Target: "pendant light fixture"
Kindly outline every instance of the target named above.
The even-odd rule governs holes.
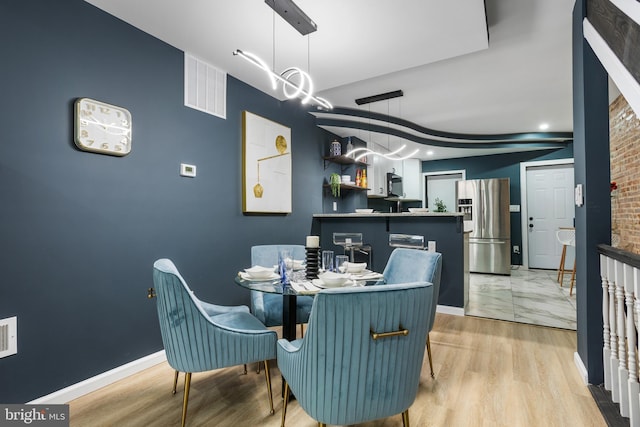
[[[292,0],[264,0],[274,11],[273,34],[273,67],[269,67],[261,58],[252,53],[236,49],[233,54],[242,58],[261,69],[266,73],[271,83],[273,90],[277,89],[279,83],[282,83],[282,90],[285,97],[289,99],[301,98],[301,104],[312,102],[321,107],[329,110],[333,108],[330,102],[323,98],[314,95],[314,84],[309,73],[298,67],[288,67],[279,74],[275,72],[275,11],[304,36],[309,37],[309,33],[316,31],[317,26]],[[308,59],[310,47],[308,41]]]
[[[403,156],[397,156],[407,147],[405,143],[399,148],[391,152],[386,153],[382,153],[366,148],[356,148],[346,153],[345,156],[352,157],[356,161],[358,161],[370,154],[374,156],[379,156],[390,160],[399,161],[409,159],[418,153],[420,149],[416,149],[412,152]],[[389,106],[389,99],[397,97],[403,96],[402,90],[395,91],[363,98],[357,99],[355,101],[358,105],[367,104],[383,100],[387,100],[387,116],[390,117]],[[389,140],[390,136],[389,127],[389,121],[387,124],[388,149],[390,150],[390,144]],[[361,153],[357,155],[357,157],[355,153]]]

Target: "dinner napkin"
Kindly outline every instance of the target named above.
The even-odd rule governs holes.
[[[311,281],[290,281],[291,287],[297,292],[295,293],[303,295],[306,294],[314,294],[320,291],[321,289],[312,284]]]
[[[380,273],[375,272],[371,271],[366,271],[362,273],[361,274],[351,273],[351,278],[354,280],[375,280],[382,279],[383,277],[384,276]]]

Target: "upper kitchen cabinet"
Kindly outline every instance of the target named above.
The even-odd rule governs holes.
[[[392,170],[392,163],[396,163],[384,157],[376,155],[369,155],[368,158],[368,185],[369,189],[368,194],[369,197],[387,197],[387,189],[386,174]],[[375,143],[367,142],[367,148],[380,153],[385,153],[389,151]]]
[[[402,170],[404,197],[408,199],[417,199],[422,200],[423,196],[422,183],[422,165],[420,159],[407,159],[402,161]]]

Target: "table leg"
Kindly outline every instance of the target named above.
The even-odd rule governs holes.
[[[296,317],[297,299],[296,295],[283,294],[283,321],[282,325],[283,329],[283,338],[292,341],[296,339]]]
[[[283,332],[283,338],[292,341],[296,339],[296,319],[297,299],[296,295],[283,294],[283,320],[282,324]],[[284,398],[284,381],[282,381],[282,395]],[[289,399],[296,399],[292,395]]]

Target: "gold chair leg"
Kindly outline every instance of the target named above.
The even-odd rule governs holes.
[[[267,359],[264,361],[265,371],[265,376],[268,392],[269,401],[270,407],[270,414],[273,415],[274,413],[273,400],[272,395],[271,378]]]
[[[402,413],[403,427],[410,427],[409,418],[409,411],[408,409]]]
[[[559,269],[558,270],[558,281],[561,287],[563,286],[564,274],[565,269],[566,251],[567,246],[563,245]]]
[[[570,287],[570,296],[572,296],[572,292],[574,284],[575,279],[576,267],[576,261],[574,258],[574,264],[571,278]]]
[[[324,423],[318,422],[318,427],[326,427],[326,424]]]
[[[288,402],[289,394],[289,387],[287,382],[285,380],[284,385],[283,408],[282,411],[281,427],[285,427],[285,422],[287,406]]]
[[[185,373],[184,396],[183,405],[182,418],[182,422],[180,426],[185,427],[187,411],[188,399],[190,387],[190,385],[192,373],[188,372],[186,373]]]
[[[261,362],[259,362],[257,363],[256,372],[258,374],[260,374],[261,370],[260,368],[261,364]]]
[[[434,378],[435,378],[435,376],[433,368],[431,350],[430,342],[429,333],[427,336],[427,350],[429,362],[431,373],[431,377]]]
[[[177,384],[179,373],[178,369],[177,371],[176,369],[174,376],[174,380],[172,394],[174,394],[175,395],[177,391]]]

